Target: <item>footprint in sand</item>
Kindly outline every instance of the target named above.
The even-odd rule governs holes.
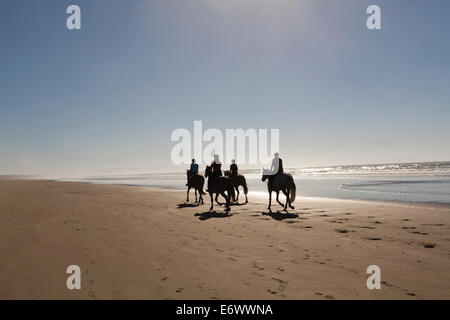
[[[435,248],[436,246],[436,244],[430,243],[424,243],[424,247],[427,248]]]
[[[252,272],[252,274],[258,277],[263,277],[264,275],[260,273],[256,272]]]
[[[281,284],[285,284],[284,285],[288,284],[288,282],[278,278],[274,278],[274,277],[271,279]]]
[[[389,283],[385,281],[381,281],[381,285],[382,284],[388,287],[392,287],[392,284]]]
[[[416,234],[423,235],[428,235],[428,233],[416,231],[414,231],[410,233]]]
[[[281,279],[275,278],[273,278],[271,279],[279,283],[279,285],[278,289],[280,292],[284,291],[288,283],[288,282]]]
[[[356,227],[364,229],[371,229],[372,230],[377,228],[370,226],[353,226]]]

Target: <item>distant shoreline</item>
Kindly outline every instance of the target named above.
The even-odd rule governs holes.
[[[410,201],[385,200],[369,199],[344,198],[312,196],[298,195],[298,199],[334,201],[370,203],[378,203],[390,205],[404,206],[419,207],[441,209],[450,209],[450,203],[432,202]],[[22,178],[17,178],[17,176],[0,176],[0,179],[7,180],[27,180],[44,181],[60,183],[76,183],[90,185],[119,186],[134,188],[143,188],[143,190],[161,190],[186,193],[186,188],[182,186],[178,187],[156,186],[149,186],[136,184],[116,183],[99,183],[91,181],[76,181],[52,179],[30,178],[20,177]],[[264,198],[268,199],[268,193],[264,191],[250,191],[248,195],[255,195],[259,198]]]

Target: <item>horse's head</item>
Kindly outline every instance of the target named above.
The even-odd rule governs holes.
[[[211,167],[207,165],[205,169],[205,177],[209,177],[211,174]]]
[[[267,180],[270,174],[270,171],[267,169],[263,169],[262,177],[261,181],[262,179],[263,183],[266,179]]]

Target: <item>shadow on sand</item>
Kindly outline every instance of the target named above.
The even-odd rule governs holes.
[[[215,212],[217,211],[208,211],[201,213],[197,213],[194,215],[199,217],[199,220],[206,220],[212,218],[225,218],[230,217],[233,215],[226,212],[220,213]]]
[[[275,212],[262,212],[262,215],[267,215],[274,219],[275,220],[281,221],[285,219],[292,219],[299,218],[299,215],[286,212],[287,213],[280,212],[279,210]]]
[[[235,202],[233,202],[235,203],[231,202],[230,205],[231,206],[243,206],[248,204],[244,202],[241,203]]]
[[[197,207],[200,205],[196,203],[188,203],[184,202],[186,203],[181,203],[177,205],[177,208],[195,207]]]

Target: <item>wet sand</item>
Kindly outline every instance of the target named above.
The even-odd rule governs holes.
[[[185,205],[185,192],[163,189],[31,180],[13,180],[2,178],[0,182],[0,299],[393,299],[450,299],[450,207],[407,203],[386,203],[297,197],[294,208],[289,214],[277,212],[282,207],[273,205],[273,213],[267,213],[267,199],[253,193],[249,195],[250,204],[233,206],[228,215],[217,205],[214,213],[208,212],[209,200],[206,195],[204,206]],[[66,286],[66,267],[77,264],[81,269],[81,290],[68,290]],[[381,290],[367,290],[366,267],[377,264],[381,269]]]

